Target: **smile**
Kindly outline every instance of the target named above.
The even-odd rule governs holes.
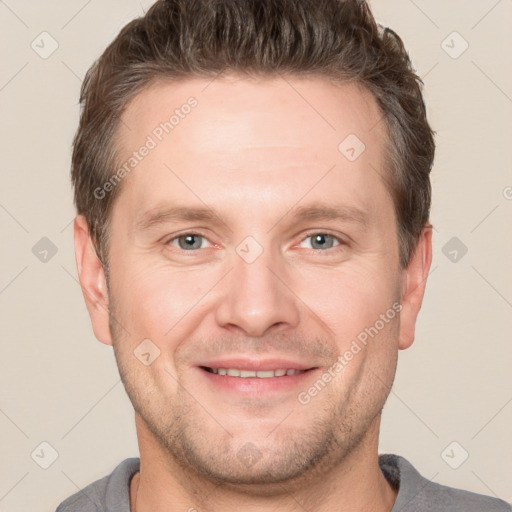
[[[308,370],[288,369],[264,370],[251,370],[231,368],[217,368],[201,367],[205,370],[211,373],[226,376],[244,378],[262,378],[260,379],[297,375],[305,372]]]

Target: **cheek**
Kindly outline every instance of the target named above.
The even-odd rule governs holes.
[[[297,294],[314,313],[317,317],[321,319],[329,329],[330,335],[334,333],[340,349],[366,328],[374,325],[379,319],[381,314],[385,314],[397,299],[395,292],[396,284],[393,276],[379,265],[347,265],[341,268],[321,272],[317,269],[301,272],[301,278],[297,282]]]
[[[187,339],[197,325],[194,317],[200,310],[199,300],[207,292],[209,280],[197,273],[146,266],[140,267],[136,265],[130,267],[119,265],[116,270],[118,278],[112,291],[115,319],[126,328],[122,330],[117,329],[116,351],[119,363],[124,370],[125,380],[130,387],[132,398],[141,405],[143,399],[150,401],[150,390],[158,388],[161,395],[172,396],[178,391],[176,377],[179,371],[175,363],[174,356],[181,342]],[[149,353],[151,358],[155,357],[148,367],[141,363],[142,353]],[[122,280],[121,276],[131,276]]]
[[[115,298],[116,312],[120,316],[119,320],[126,324],[127,329],[137,338],[141,336],[153,339],[157,342],[166,336],[177,326],[183,327],[189,315],[193,315],[194,310],[200,308],[201,300],[211,286],[210,281],[215,282],[213,275],[211,279],[203,272],[180,269],[170,269],[164,265],[156,266],[135,264],[130,266],[126,265],[116,267],[117,277],[113,291]]]

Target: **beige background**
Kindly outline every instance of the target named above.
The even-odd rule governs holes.
[[[69,181],[70,145],[77,124],[79,87],[86,70],[125,23],[142,12],[151,2],[104,0],[39,1],[9,0],[0,3],[3,66],[0,73],[1,153],[0,223],[3,235],[0,286],[1,329],[0,414],[0,511],[52,511],[64,498],[111,471],[123,458],[138,455],[132,409],[120,382],[112,351],[95,340],[77,281],[72,244],[73,205]],[[431,123],[437,132],[438,153],[432,176],[433,189],[434,261],[414,346],[401,354],[395,386],[385,408],[380,450],[404,455],[429,479],[512,501],[512,336],[512,161],[510,147],[512,140],[512,41],[510,0],[377,0],[372,3],[378,20],[400,33],[424,82]],[[42,263],[31,250],[43,236],[51,240],[58,252]],[[467,253],[453,262],[453,247],[444,245],[454,236],[467,247]],[[51,50],[52,38],[59,44],[54,53],[43,59],[31,46],[42,52]],[[45,470],[39,465],[51,462],[52,449],[41,442],[48,442],[59,457]],[[462,461],[466,451],[470,456],[456,469],[452,469]],[[465,45],[470,46],[456,58]]]

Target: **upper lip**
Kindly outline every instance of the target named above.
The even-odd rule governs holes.
[[[314,368],[314,366],[287,359],[274,358],[260,359],[236,358],[231,358],[229,359],[225,359],[211,360],[202,362],[197,365],[201,367],[214,368],[235,369],[259,371],[285,369],[307,370]]]

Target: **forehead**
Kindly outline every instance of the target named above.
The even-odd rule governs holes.
[[[382,131],[381,114],[371,93],[357,82],[335,84],[325,78],[318,77],[302,78],[286,76],[250,78],[233,75],[228,75],[222,78],[210,79],[195,78],[177,81],[161,79],[154,81],[129,102],[124,112],[119,130],[120,143],[129,146],[141,131],[148,134],[152,133],[160,123],[171,122],[174,137],[178,139],[180,132],[187,138],[192,135],[186,126],[192,124],[194,139],[191,143],[200,142],[196,149],[204,148],[211,151],[208,143],[215,140],[211,129],[220,128],[235,141],[251,142],[253,147],[263,145],[283,146],[292,145],[309,146],[308,141],[318,144],[320,136],[331,147],[344,136],[347,129],[351,129],[370,144],[383,135]],[[189,113],[193,114],[193,122],[182,123]],[[286,126],[286,131],[277,130],[277,126]],[[313,132],[319,137],[309,140]],[[192,108],[188,108],[191,103],[197,104]]]
[[[122,185],[121,197],[133,204],[138,211],[151,209],[155,203],[176,198],[177,190],[183,192],[196,202],[229,204],[229,199],[236,197],[248,207],[259,200],[267,205],[280,201],[289,206],[310,188],[312,195],[322,189],[313,184],[323,179],[324,192],[332,192],[331,185],[339,188],[340,196],[350,202],[372,208],[376,193],[382,193],[384,185],[381,179],[384,147],[386,134],[376,102],[369,92],[355,83],[336,85],[323,78],[279,77],[250,79],[233,75],[215,79],[193,79],[176,82],[161,80],[154,83],[136,96],[125,109],[117,137],[119,160],[125,163],[144,145],[152,147],[138,162]]]

